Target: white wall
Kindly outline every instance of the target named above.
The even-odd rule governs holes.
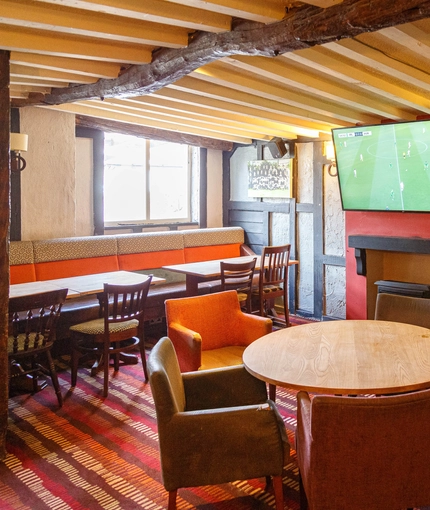
[[[75,115],[42,108],[28,107],[20,109],[20,118],[21,132],[29,134],[29,143],[28,152],[24,155],[28,165],[21,175],[22,197],[22,240],[46,239],[60,237],[93,235],[92,140],[84,138],[75,138]],[[208,150],[207,159],[207,227],[219,227],[223,225],[222,210],[222,151]]]
[[[75,141],[76,143],[75,162],[75,199],[76,207],[75,211],[76,221],[76,235],[81,236],[94,235],[94,218],[93,195],[93,138],[87,138],[77,137]]]
[[[75,213],[76,204],[75,199],[75,116],[67,113],[61,113],[42,108],[29,107],[20,109],[20,131],[28,134],[28,150],[24,156],[27,162],[27,168],[21,173],[22,199],[22,208],[21,215],[23,240],[32,240],[71,236],[76,236]]]
[[[222,171],[222,152],[208,149],[207,154],[207,227],[223,227],[223,214],[222,191],[222,184],[223,180]]]

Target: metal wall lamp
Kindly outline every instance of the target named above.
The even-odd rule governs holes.
[[[12,171],[19,172],[25,169],[26,165],[25,159],[21,156],[21,152],[26,152],[28,147],[28,135],[20,133],[10,133],[10,146],[11,168]]]

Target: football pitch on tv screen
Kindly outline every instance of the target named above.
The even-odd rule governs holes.
[[[337,169],[343,209],[348,210],[397,211],[430,211],[430,121],[419,121],[348,128],[333,129],[333,138],[336,154]]]

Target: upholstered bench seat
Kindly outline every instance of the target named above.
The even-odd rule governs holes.
[[[120,270],[134,271],[161,277],[166,279],[166,283],[151,286],[148,296],[145,317],[147,322],[164,320],[165,314],[164,305],[165,299],[186,297],[185,276],[162,269],[163,266],[177,264],[234,257],[248,254],[249,248],[244,244],[245,236],[243,229],[239,227],[223,227],[219,228],[193,229],[178,231],[149,232],[130,234],[62,238],[33,241],[15,241],[10,243],[10,280],[12,284],[77,276],[87,274]],[[57,328],[57,340],[69,339],[69,329],[72,325],[99,318],[99,304],[96,296],[85,296],[78,298],[68,299],[64,305]],[[220,281],[199,283],[199,295],[221,291]]]

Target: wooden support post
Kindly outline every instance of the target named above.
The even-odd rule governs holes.
[[[6,456],[6,437],[8,413],[8,389],[9,385],[8,374],[8,363],[7,348],[8,326],[9,272],[9,236],[10,214],[10,161],[9,150],[10,116],[10,94],[9,90],[10,78],[10,53],[6,51],[0,51],[0,183],[0,276],[0,396],[0,460]]]

